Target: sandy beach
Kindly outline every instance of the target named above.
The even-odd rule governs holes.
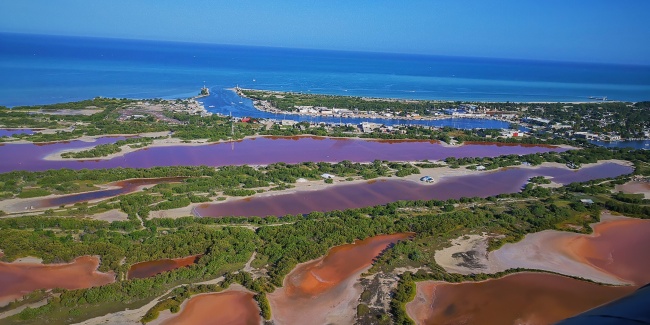
[[[285,294],[285,289],[280,288],[268,295],[272,311],[272,319],[274,323],[279,325],[304,324],[338,324],[342,325],[353,324],[356,313],[356,305],[363,289],[359,283],[359,276],[370,267],[354,274],[337,285],[335,290],[313,297],[312,300],[297,304],[285,298],[281,298]]]
[[[151,211],[149,213],[149,218],[168,218],[175,219],[188,216],[194,216],[193,209],[202,203],[193,203],[188,206],[174,209],[167,210]]]

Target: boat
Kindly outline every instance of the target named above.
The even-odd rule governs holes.
[[[207,107],[212,108],[216,107],[214,106],[216,105],[210,105]]]

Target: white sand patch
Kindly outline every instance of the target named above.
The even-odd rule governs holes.
[[[168,210],[152,211],[149,214],[149,218],[171,218],[173,219],[190,216],[193,216],[193,211],[194,207],[200,205],[195,203],[188,205],[190,206],[173,209]]]
[[[92,215],[90,217],[97,220],[101,220],[110,222],[117,221],[124,221],[128,220],[128,215],[120,210],[114,209],[115,210],[111,210],[104,212]]]
[[[559,245],[569,240],[578,236],[586,236],[579,234],[549,230],[526,235],[524,239],[517,243],[513,243],[505,244],[502,248],[489,253],[488,258],[489,262],[493,268],[503,270],[510,268],[524,268],[544,270],[580,277],[603,283],[614,284],[627,284],[626,282],[612,275],[606,273],[596,268],[578,261],[566,253]]]
[[[43,262],[44,261],[40,258],[31,256],[26,256],[28,257],[22,257],[15,260],[11,263],[16,264],[24,263],[27,264],[42,264]]]
[[[494,273],[501,270],[494,265],[488,262],[487,246],[489,237],[484,234],[480,235],[476,234],[462,236],[451,241],[451,246],[435,252],[435,262],[447,271],[451,273],[467,274],[478,273]]]

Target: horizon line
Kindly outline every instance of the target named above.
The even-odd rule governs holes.
[[[495,60],[507,60],[529,62],[554,63],[564,64],[607,65],[637,67],[650,67],[650,63],[624,63],[618,62],[584,61],[561,60],[547,59],[511,57],[468,56],[466,55],[456,55],[425,53],[391,52],[383,51],[358,50],[296,47],[261,45],[223,43],[204,41],[196,41],[160,39],[132,38],[80,35],[58,34],[47,34],[22,32],[0,31],[0,34],[22,35],[35,36],[60,37],[113,40],[136,41],[189,44],[225,46],[261,48],[285,50],[319,51],[328,52],[351,53],[359,53],[385,55],[399,55],[425,57],[432,57]]]

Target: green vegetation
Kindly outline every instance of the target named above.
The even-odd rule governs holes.
[[[10,138],[0,138],[0,142],[19,139],[35,142],[45,142],[69,140],[84,136],[131,134],[135,135],[147,132],[170,132],[171,136],[187,141],[201,139],[213,142],[234,139],[241,139],[246,136],[261,135],[292,136],[306,134],[320,136],[353,137],[384,139],[415,139],[438,140],[449,142],[453,139],[458,142],[468,141],[543,144],[561,144],[573,142],[539,133],[536,137],[514,138],[501,138],[499,130],[468,130],[460,131],[449,128],[437,129],[418,126],[399,127],[399,132],[384,133],[377,130],[370,133],[360,133],[358,128],[351,126],[331,126],[311,125],[306,121],[287,127],[276,124],[269,128],[253,119],[253,123],[244,123],[215,115],[207,116],[195,115],[183,110],[188,108],[189,102],[185,100],[163,101],[158,99],[146,100],[150,104],[170,106],[161,112],[148,111],[148,106],[132,100],[96,98],[92,100],[46,106],[21,107],[12,109],[0,109],[0,126],[11,127],[35,127],[55,129],[54,133],[17,134]],[[401,113],[409,112],[409,107],[417,112],[431,105],[414,101],[384,101],[356,99],[341,96],[341,100],[367,104],[369,109],[378,105],[406,108]],[[101,145],[88,151],[65,154],[66,158],[95,158],[118,152],[123,143]],[[57,115],[47,114],[65,108],[70,111],[91,107],[99,112],[91,115]],[[134,112],[147,118],[129,118]]]
[[[532,177],[529,181],[530,183],[537,184],[550,184],[551,182],[550,180],[543,176],[535,176],[537,177]]]
[[[536,104],[535,108],[530,109],[526,114],[550,120],[550,124],[571,122],[571,126],[570,130],[577,131],[585,131],[604,134],[612,132],[617,134],[624,138],[644,138],[644,130],[650,128],[650,102],[639,102],[633,105],[623,102],[599,102],[597,103],[574,103],[570,104],[556,103]]]
[[[612,192],[615,185],[627,181],[630,177],[571,184],[556,189],[539,186],[549,182],[545,177],[533,177],[519,193],[506,193],[494,197],[404,201],[356,209],[277,217],[175,218],[147,218],[151,211],[179,208],[190,204],[289,188],[301,178],[320,182],[323,173],[337,176],[324,182],[336,182],[394,176],[401,177],[420,173],[419,168],[484,166],[489,169],[526,164],[536,165],[546,162],[582,165],[605,159],[631,160],[637,175],[650,175],[650,152],[586,146],[582,149],[564,152],[493,157],[447,158],[444,164],[425,161],[414,163],[379,161],[363,164],[346,161],[331,163],[272,164],[264,166],[122,168],[106,170],[50,170],[42,172],[19,171],[0,174],[0,199],[29,198],[94,190],[100,185],[128,179],[176,177],[138,192],[119,196],[96,203],[79,203],[48,210],[36,216],[6,217],[0,219],[0,247],[3,251],[2,261],[10,261],[23,256],[41,257],[45,263],[68,262],[82,255],[100,255],[100,271],[116,273],[116,282],[99,287],[74,290],[35,291],[19,302],[12,303],[9,308],[48,298],[46,306],[28,309],[2,321],[11,324],[72,323],[113,312],[141,307],[155,298],[162,298],[142,319],[143,323],[155,320],[161,310],[179,311],[182,302],[198,293],[217,292],[236,282],[256,293],[255,298],[265,319],[270,319],[271,311],[266,294],[281,286],[284,278],[298,264],[323,256],[331,247],[382,234],[413,232],[414,238],[398,243],[378,257],[369,273],[381,272],[388,273],[402,267],[414,267],[421,271],[401,275],[389,307],[394,324],[411,324],[403,306],[415,296],[415,281],[432,279],[451,282],[481,280],[523,270],[517,269],[491,275],[479,274],[465,276],[448,273],[434,262],[435,251],[448,245],[450,239],[467,234],[485,232],[496,235],[489,242],[489,250],[520,240],[526,234],[548,229],[589,233],[602,208],[641,218],[650,216],[650,203],[639,195]],[[159,131],[170,132],[182,140],[205,139],[212,141],[241,138],[255,134],[304,134],[358,136],[354,128],[301,125],[286,127],[242,123],[219,116],[202,117],[181,111],[163,110],[140,119],[124,118],[141,108],[133,108],[134,101],[97,98],[82,102],[0,110],[0,124],[9,127],[43,127],[60,129],[54,134],[19,135],[14,137],[36,142],[72,139],[83,135],[124,134]],[[276,95],[252,94],[285,109],[292,109],[293,105],[332,106],[362,110],[389,109],[400,116],[408,113],[429,114],[438,107],[434,102],[375,100],[345,97],[291,94],[282,98]],[[528,143],[563,143],[567,140],[543,136],[521,140],[495,139],[496,130],[469,131],[407,127],[399,134],[370,133],[361,136],[391,139],[411,138],[448,141],[516,141]],[[197,264],[144,279],[126,279],[129,266],[138,262],[202,254]],[[99,157],[118,152],[123,145],[145,146],[151,139],[133,138],[68,155],[72,158]],[[109,222],[89,219],[84,216],[119,208],[128,215],[128,220]],[[620,108],[630,115],[631,136],[645,123],[646,116],[635,113],[642,107]],[[376,317],[368,302],[371,293],[365,290],[357,310],[358,317]],[[74,110],[96,107],[99,111],[92,115],[65,115],[43,114],[63,109]],[[241,268],[256,253],[251,265],[266,272],[245,273]],[[200,281],[213,280],[221,276],[225,279],[218,285],[196,285]],[[601,103],[608,114],[621,107],[614,103]],[[391,323],[387,311],[378,323]],[[511,108],[505,104],[487,104],[499,109]],[[580,201],[587,197],[595,203],[587,206]],[[177,101],[177,105],[187,107],[187,101]],[[576,128],[595,126],[585,122]],[[552,103],[539,105],[555,109]],[[593,112],[592,108],[585,106],[585,112]],[[156,104],[172,104],[154,100]]]
[[[441,108],[441,102],[431,101],[395,100],[369,99],[358,97],[307,94],[293,93],[276,93],[267,91],[249,90],[241,90],[241,93],[247,97],[256,100],[262,100],[270,102],[276,108],[283,111],[291,111],[295,110],[295,106],[312,106],[334,108],[343,108],[357,110],[365,112],[375,112],[387,109],[404,112],[415,113],[422,115],[428,115],[431,110],[435,109],[436,105]]]
[[[563,164],[573,163],[578,165],[594,163],[600,160],[619,159],[635,162],[638,164],[649,159],[650,155],[647,150],[638,150],[634,151],[626,148],[622,149],[610,149],[594,146],[578,150],[570,150],[562,153],[552,152],[523,155],[505,155],[492,158],[486,157],[477,157],[461,158],[449,157],[444,160],[449,166],[459,166],[482,165],[488,170],[492,170],[498,168],[518,165],[525,163],[532,165],[538,165],[544,162],[555,162]],[[642,172],[646,175],[650,175],[649,171],[645,170],[641,171],[635,170],[636,175]]]
[[[368,306],[368,305],[361,303],[358,305],[357,306],[357,317],[362,317],[368,314],[369,314],[370,310]]]
[[[72,224],[73,229],[66,231],[62,229],[40,231],[32,229],[6,229],[4,225],[0,231],[0,244],[9,260],[25,254],[43,257],[46,262],[68,261],[77,256],[91,253],[102,255],[101,271],[114,270],[117,274],[117,279],[122,279],[129,265],[142,261],[199,254],[204,254],[197,264],[144,279],[125,280],[99,287],[76,290],[64,290],[60,296],[52,299],[46,306],[22,312],[16,318],[39,323],[48,318],[67,314],[75,319],[80,319],[69,313],[77,309],[91,310],[105,304],[113,305],[116,311],[131,303],[149,300],[175,285],[192,282],[203,279],[212,279],[229,271],[241,268],[252,253],[257,241],[253,232],[242,228],[229,228],[213,229],[199,225],[181,229],[168,229],[163,232],[158,232],[150,229],[138,230],[126,234],[119,231],[112,231],[108,223],[96,222],[97,228],[82,228],[83,224]],[[71,233],[78,233],[79,240],[72,239]],[[126,265],[118,263],[126,256]]]
[[[411,325],[415,323],[408,317],[405,308],[406,304],[415,298],[416,292],[416,286],[409,273],[405,273],[399,280],[398,285],[393,294],[393,298],[391,301],[391,311],[393,315],[394,323],[398,325]]]
[[[528,117],[546,119],[550,123],[541,123],[550,133],[535,133],[536,137],[544,138],[554,134],[563,137],[570,136],[577,131],[618,135],[625,139],[632,138],[646,138],[644,132],[650,128],[650,102],[627,103],[623,102],[566,103],[518,103],[448,102],[420,100],[402,100],[340,96],[267,91],[241,89],[241,94],[254,100],[267,102],[272,108],[285,112],[297,112],[297,107],[304,106],[348,109],[356,113],[388,113],[400,117],[406,117],[410,115],[429,116],[442,113],[446,109],[459,109],[472,107],[488,111],[507,112],[527,122],[540,124],[534,120],[527,120]],[[555,124],[570,125],[557,131],[547,127]],[[494,137],[499,134],[486,129],[487,134]],[[447,142],[444,135],[441,140]]]
[[[518,240],[527,233],[548,229],[565,229],[567,223],[586,227],[598,214],[598,209],[609,204],[616,199],[597,199],[595,205],[586,207],[579,202],[580,192],[571,192],[572,188],[581,189],[576,185],[533,194],[535,187],[517,193],[498,196],[501,204],[493,205],[494,198],[466,198],[458,200],[401,201],[385,205],[344,211],[314,212],[304,216],[286,216],[282,218],[231,218],[215,219],[205,218],[153,219],[144,222],[144,228],[125,222],[106,222],[82,219],[40,216],[0,219],[0,244],[7,260],[26,255],[39,256],[47,262],[67,261],[84,254],[100,254],[102,259],[101,271],[113,270],[121,280],[129,265],[146,260],[204,254],[197,265],[161,274],[148,279],[122,280],[102,287],[76,290],[63,290],[60,297],[52,299],[48,305],[25,311],[11,320],[20,323],[33,323],[38,320],[66,317],[79,320],[101,307],[109,303],[115,311],[129,304],[145,302],[174,286],[214,278],[225,273],[226,279],[222,286],[237,282],[258,293],[257,299],[263,314],[267,315],[262,293],[273,291],[273,286],[280,286],[285,275],[298,264],[322,256],[331,247],[378,234],[410,231],[416,233],[414,240],[401,242],[381,256],[373,268],[374,272],[405,265],[424,266],[440,272],[431,255],[441,236],[447,237],[469,229],[482,229],[505,236],[490,243],[492,247]],[[264,261],[269,276],[253,280],[247,272],[227,273],[240,268],[254,250],[258,251],[255,261]],[[192,295],[178,292],[148,313],[147,319],[153,319],[157,310],[176,309],[181,297]],[[398,323],[408,323],[396,310],[411,297],[411,291],[405,290],[392,305],[394,317]],[[256,232],[238,227],[241,223],[256,225]],[[205,292],[191,287],[187,292]],[[446,213],[448,205],[455,209]],[[119,263],[125,256],[125,265]],[[617,196],[625,201],[629,197]]]
[[[261,311],[261,316],[266,320],[270,320],[271,318],[271,309],[265,292],[261,292],[255,296],[255,300],[257,301]]]
[[[174,209],[187,206],[192,203],[208,202],[226,196],[248,196],[268,190],[281,190],[293,187],[299,178],[311,180],[320,180],[323,173],[329,173],[344,178],[351,177],[369,179],[394,175],[401,177],[420,172],[417,168],[407,164],[391,163],[378,160],[368,164],[355,163],[344,161],[335,164],[327,163],[304,163],[292,165],[281,163],[272,164],[255,168],[248,166],[228,166],[216,168],[203,166],[197,167],[172,166],[143,169],[122,168],[78,171],[66,169],[37,172],[16,171],[0,175],[0,195],[5,198],[41,196],[51,194],[66,194],[98,189],[95,185],[135,178],[160,178],[167,177],[167,181],[148,188],[144,192],[122,195],[95,205],[75,205],[55,212],[60,215],[96,213],[113,209],[120,209],[128,214],[131,219],[147,218],[150,211]],[[174,180],[178,183],[168,183]]]
[[[129,145],[133,148],[141,148],[149,145],[153,143],[153,138],[129,138],[131,139],[120,140],[112,144],[105,144],[99,145],[91,149],[75,152],[69,152],[61,154],[61,158],[72,158],[76,159],[87,158],[92,158],[108,156],[108,155],[116,153],[121,152],[121,147],[125,145]]]
[[[52,194],[50,192],[44,189],[40,188],[36,188],[34,189],[24,189],[16,196],[19,198],[31,198],[45,196]]]

